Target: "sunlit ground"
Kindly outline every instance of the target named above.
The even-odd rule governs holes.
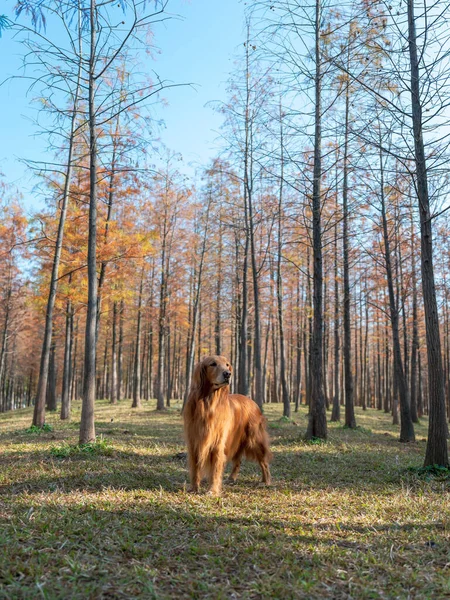
[[[302,441],[307,421],[305,408],[289,422],[281,419],[281,404],[266,407],[274,456],[272,488],[260,488],[258,467],[244,463],[237,485],[226,485],[221,499],[186,494],[186,463],[175,455],[184,450],[179,405],[160,414],[147,402],[143,409],[132,410],[128,401],[115,408],[100,400],[97,407],[97,433],[105,439],[99,453],[65,454],[69,444],[77,443],[79,406],[75,407],[72,423],[62,424],[55,413],[47,417],[54,431],[39,434],[25,432],[31,421],[30,409],[0,416],[0,598],[106,598],[441,598],[450,596],[450,483],[445,474],[439,479],[422,477],[407,468],[421,466],[425,448],[426,420],[416,427],[417,443],[402,446],[388,414],[357,410],[358,430],[352,431],[331,423],[327,444],[308,444]]]

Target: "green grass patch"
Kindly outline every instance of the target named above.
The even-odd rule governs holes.
[[[319,446],[321,445],[325,445],[327,442],[327,440],[325,439],[314,436],[310,437],[312,438],[305,438],[305,441],[307,444]]]
[[[51,435],[24,434],[32,419],[32,408],[0,415],[0,600],[46,598],[50,600],[120,599],[201,600],[318,599],[425,599],[450,597],[450,480],[447,472],[422,471],[428,420],[415,427],[417,444],[400,444],[390,416],[378,411],[356,409],[357,430],[345,429],[338,423],[329,423],[327,442],[304,443],[307,410],[303,405],[293,421],[282,419],[282,404],[265,405],[273,454],[271,488],[260,487],[260,472],[255,464],[244,462],[236,485],[225,484],[221,498],[198,495],[187,494],[187,474],[180,403],[173,403],[171,411],[157,412],[153,401],[133,410],[129,400],[114,406],[103,400],[96,403],[96,430],[99,437],[93,445],[77,445],[81,404],[75,402],[71,422],[61,422],[56,412],[46,416],[53,429]]]
[[[39,435],[46,432],[52,432],[53,430],[53,426],[48,423],[44,423],[41,427],[33,425],[32,425],[26,429],[25,428],[25,433],[28,434],[37,434]]]
[[[51,455],[57,458],[65,458],[73,456],[86,455],[97,456],[101,455],[108,456],[112,456],[114,452],[114,449],[109,441],[101,436],[92,442],[81,444],[69,444],[66,442],[58,446],[51,446],[50,451]]]
[[[408,471],[417,475],[428,479],[433,477],[441,479],[450,479],[450,468],[443,466],[438,465],[429,465],[425,467],[409,467]]]

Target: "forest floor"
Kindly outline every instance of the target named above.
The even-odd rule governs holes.
[[[305,407],[289,421],[281,418],[281,405],[266,406],[274,458],[272,467],[273,485],[269,488],[260,487],[258,467],[244,462],[237,485],[225,485],[222,498],[187,494],[186,460],[175,456],[184,450],[179,406],[158,414],[152,402],[134,411],[127,400],[114,407],[99,400],[96,413],[97,433],[103,440],[80,454],[73,451],[78,437],[79,404],[74,407],[72,423],[63,424],[54,413],[46,421],[54,427],[50,432],[26,433],[32,417],[29,408],[0,416],[0,599],[88,599],[155,598],[250,599],[329,598],[450,598],[450,480],[445,472],[438,478],[421,474],[412,468],[421,466],[425,448],[426,420],[416,427],[417,443],[403,446],[389,416],[373,410],[357,411],[358,430],[347,430],[339,424],[330,424],[328,443],[312,444],[302,441],[307,419]]]

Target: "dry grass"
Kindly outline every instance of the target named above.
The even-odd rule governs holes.
[[[75,407],[73,423],[63,425],[54,414],[47,418],[54,430],[41,433],[24,433],[32,418],[29,410],[0,416],[0,598],[88,599],[151,598],[450,598],[450,526],[449,481],[446,477],[425,479],[407,469],[422,463],[426,422],[417,428],[418,442],[410,446],[400,445],[389,417],[374,411],[357,411],[358,431],[347,430],[338,424],[330,424],[329,443],[308,445],[301,440],[307,422],[304,409],[290,422],[280,419],[281,407],[276,405],[266,408],[272,440],[274,485],[269,489],[258,487],[259,473],[255,465],[244,464],[237,486],[227,486],[221,499],[186,494],[186,464],[174,456],[183,449],[181,419],[176,408],[158,415],[152,405],[133,412],[126,401],[116,408],[99,401],[97,409],[97,432],[105,438],[96,449],[83,452],[59,451],[77,442],[79,407]]]

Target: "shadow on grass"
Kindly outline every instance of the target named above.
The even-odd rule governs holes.
[[[377,432],[367,428],[358,427],[355,429],[348,428],[341,425],[335,425],[329,428],[327,440],[322,443],[325,445],[332,445],[342,443],[348,443],[356,445],[363,443],[369,443],[375,446],[407,447],[411,447],[415,444],[423,442],[424,440],[409,444],[400,443],[399,432],[389,431]],[[271,440],[271,446],[283,446],[289,443],[303,443],[307,427],[276,421],[274,422],[269,422],[268,430]],[[320,445],[319,441],[316,445]]]
[[[51,456],[50,452],[45,453],[45,462],[42,461],[42,452],[39,453],[39,472],[30,477],[30,471],[33,467],[34,452],[16,452],[0,458],[0,465],[12,467],[15,472],[14,483],[4,485],[0,485],[0,496],[20,493],[24,491],[34,493],[58,490],[67,494],[74,490],[95,491],[110,488],[125,490],[150,490],[155,489],[173,492],[182,489],[186,478],[186,470],[185,461],[162,455],[147,455],[131,451],[113,450],[113,454],[109,456],[81,454],[64,458],[56,458]],[[21,470],[13,466],[21,463],[27,467]]]
[[[0,486],[0,496],[24,492],[34,493],[58,490],[67,494],[74,490],[96,491],[108,488],[127,490],[159,490],[172,493],[184,491],[188,478],[186,458],[177,458],[170,448],[158,449],[158,453],[151,453],[152,449],[140,447],[136,451],[115,449],[111,456],[81,454],[63,458],[52,457],[49,450],[11,452],[0,457],[0,465],[5,473],[9,471],[12,482]],[[404,485],[406,467],[411,465],[411,458],[407,464],[396,464],[393,456],[380,453],[376,455],[370,450],[353,449],[345,453],[330,444],[325,447],[306,447],[296,451],[274,451],[274,460],[271,467],[273,484],[267,493],[276,503],[278,494],[308,490],[324,490],[328,492],[338,489],[360,492],[364,491],[377,493],[401,489]],[[231,495],[249,492],[258,484],[260,477],[259,466],[244,460],[238,481],[235,486],[225,486],[226,493]],[[230,471],[229,464],[226,473]]]
[[[258,513],[250,517],[222,513],[220,505],[209,499],[201,505],[173,505],[137,498],[113,510],[86,504],[82,506],[66,506],[54,503],[37,507],[24,502],[17,507],[14,516],[6,523],[0,545],[8,558],[3,565],[1,581],[8,597],[29,597],[41,580],[49,598],[119,598],[123,597],[150,598],[349,598],[373,598],[373,588],[384,591],[381,597],[401,597],[410,584],[408,564],[416,571],[427,597],[439,597],[441,583],[432,579],[447,560],[445,545],[439,542],[441,526],[430,522],[371,526],[338,526],[334,523],[297,522]],[[392,577],[393,547],[402,549],[402,568]],[[420,574],[420,563],[433,559],[433,577]],[[341,576],[348,571],[352,576],[353,593],[349,597],[347,578]],[[424,546],[431,535],[436,540],[434,548]],[[154,587],[152,596],[147,587],[149,580]]]
[[[187,477],[185,461],[177,461],[174,457],[183,447],[182,419],[175,413],[126,410],[133,418],[127,422],[124,412],[118,413],[118,421],[105,419],[103,413],[108,407],[104,406],[96,421],[97,433],[106,437],[113,446],[113,456],[88,456],[82,455],[60,458],[51,457],[49,446],[63,442],[76,443],[75,423],[64,424],[53,431],[39,435],[26,435],[23,430],[2,434],[2,441],[9,441],[7,452],[0,459],[2,470],[8,470],[0,494],[5,495],[23,490],[44,492],[55,488],[67,492],[74,490],[100,490],[106,487],[115,487],[127,490],[161,489],[170,492],[183,490]],[[274,482],[271,498],[276,499],[277,493],[310,489],[326,490],[343,489],[378,492],[387,489],[391,491],[403,487],[404,470],[410,466],[419,466],[422,462],[423,446],[400,444],[394,435],[362,429],[351,430],[336,426],[330,428],[330,441],[323,445],[310,445],[302,441],[303,427],[277,419],[269,421],[274,460],[271,468]],[[244,463],[237,489],[241,493],[259,480],[259,470],[256,465]]]
[[[124,421],[104,421],[98,420],[96,424],[96,432],[97,436],[111,437],[115,438],[123,436],[123,442],[128,443],[134,439],[138,439],[141,444],[146,442],[150,444],[158,443],[163,447],[184,444],[182,427],[180,422],[161,423],[149,420],[137,424]],[[0,442],[16,445],[45,446],[51,443],[56,444],[62,441],[66,441],[75,444],[78,438],[79,423],[61,423],[61,427],[55,427],[51,432],[27,433],[21,429],[0,433]]]

